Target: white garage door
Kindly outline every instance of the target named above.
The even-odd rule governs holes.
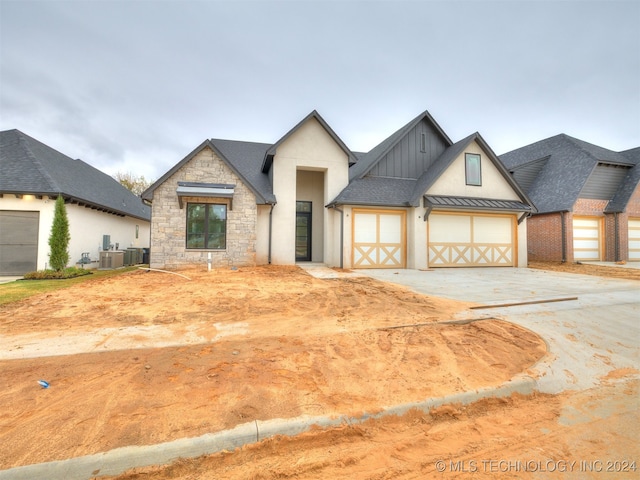
[[[574,260],[579,261],[597,261],[601,260],[601,219],[592,217],[574,217],[573,222],[573,238]]]
[[[640,219],[629,219],[628,224],[628,257],[629,261],[640,261]]]
[[[514,227],[515,217],[511,215],[451,214],[431,213],[428,219],[428,254],[430,267],[461,267],[484,266],[515,266],[515,242]]]
[[[354,268],[404,268],[406,263],[405,246],[406,212],[373,210],[353,210],[353,247],[352,251]]]

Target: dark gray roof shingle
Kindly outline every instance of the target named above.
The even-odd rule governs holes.
[[[589,177],[600,162],[633,166],[634,150],[626,155],[622,152],[615,152],[574,138],[564,134],[560,134],[501,155],[500,159],[511,172],[544,158],[549,157],[545,165],[538,173],[537,177],[526,192],[536,206],[539,213],[559,211],[571,211]],[[632,167],[616,197],[610,202],[608,209],[623,209],[638,182],[635,178],[637,166]]]
[[[15,129],[0,132],[0,193],[27,194],[54,196],[61,195],[72,200],[116,214],[129,216],[150,221],[150,208],[142,202],[141,198],[132,193],[113,178],[82,161],[73,159]]]

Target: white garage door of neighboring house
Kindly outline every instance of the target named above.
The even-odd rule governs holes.
[[[405,211],[357,210],[353,209],[353,268],[404,268],[406,263],[406,233],[406,215]]]
[[[593,217],[574,217],[573,222],[573,240],[574,260],[579,261],[597,261],[601,260],[601,219]]]
[[[628,219],[628,257],[629,261],[640,261],[640,219]]]
[[[428,255],[430,267],[463,267],[486,266],[515,266],[516,253],[514,229],[515,216],[511,215],[465,214],[445,214],[434,212],[428,217]]]
[[[23,211],[0,211],[0,275],[10,276],[19,275],[36,270],[38,245],[39,212]]]

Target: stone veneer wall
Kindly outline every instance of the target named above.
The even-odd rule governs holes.
[[[255,195],[226,164],[210,148],[204,148],[170,177],[154,191],[152,208],[150,264],[151,268],[177,269],[183,267],[198,265],[207,266],[208,252],[212,252],[212,267],[235,266],[252,266],[256,264],[256,234],[257,208]],[[186,248],[186,202],[197,202],[227,204],[227,234],[225,250],[199,250]],[[188,197],[183,198],[183,208],[180,208],[176,191],[179,181],[208,183],[235,184],[235,191],[233,200],[221,198],[208,198]]]

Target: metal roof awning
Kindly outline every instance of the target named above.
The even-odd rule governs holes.
[[[235,185],[229,184],[199,183],[195,182],[178,182],[178,186],[176,191],[179,201],[180,208],[183,208],[183,197],[225,198],[232,199],[234,194]]]
[[[506,200],[466,197],[426,195],[422,198],[424,198],[425,207],[431,209],[435,208],[468,210],[470,209],[477,210],[500,211],[533,212],[533,208],[529,205],[516,200]]]

